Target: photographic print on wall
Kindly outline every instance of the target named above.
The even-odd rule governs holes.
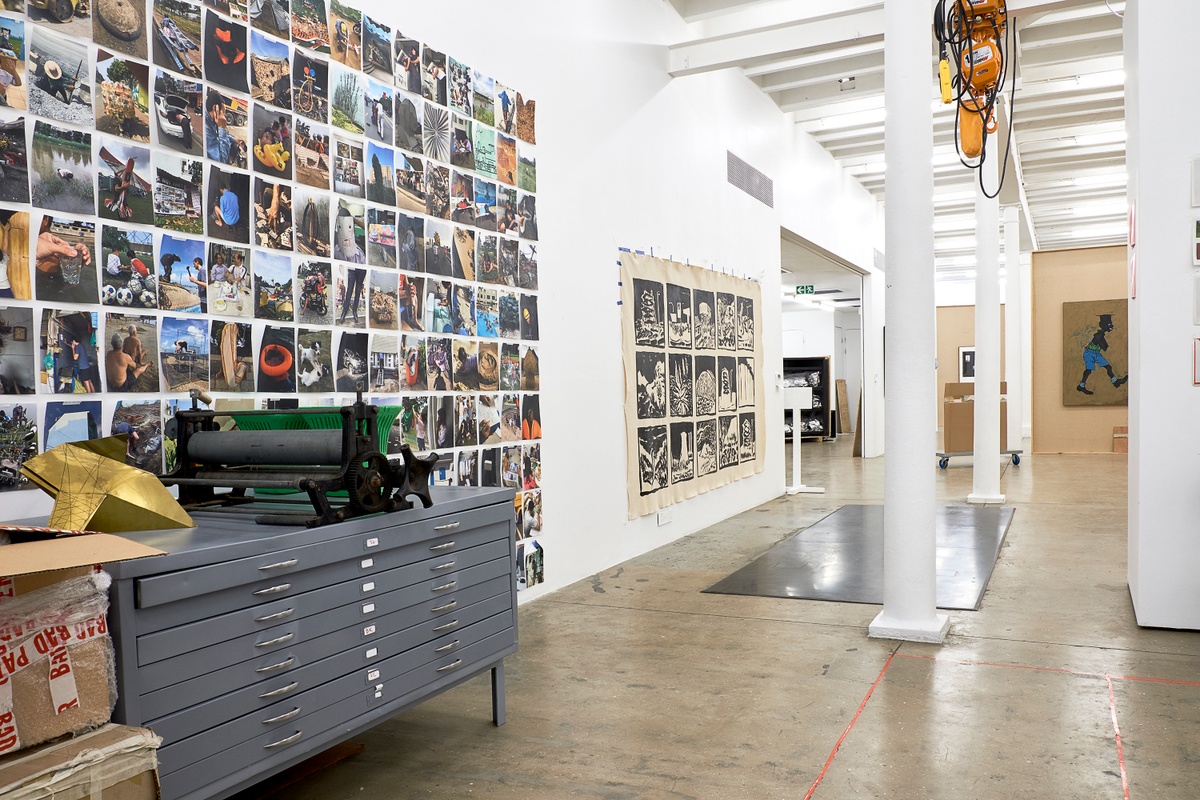
[[[761,342],[755,334],[761,317],[760,284],[708,270],[635,253],[621,252],[623,350],[626,373],[627,458],[629,515],[632,519],[763,470],[764,461],[762,376],[756,367],[762,361]]]
[[[341,405],[360,389],[373,406],[405,405],[390,451],[401,442],[444,456],[437,481],[451,485],[511,485],[519,491],[512,510],[524,538],[542,537],[544,500],[541,473],[540,283],[533,102],[505,80],[500,63],[476,70],[476,53],[456,51],[444,32],[410,30],[391,7],[375,6],[370,14],[350,0],[164,0],[75,5],[70,21],[58,21],[41,0],[4,0],[0,25],[0,112],[0,398],[12,423],[21,394],[33,450],[9,453],[16,462],[36,451],[41,439],[95,438],[112,431],[137,434],[128,458],[154,471],[161,470],[164,410],[179,408],[190,388],[213,392],[216,402],[277,400],[305,405]],[[670,412],[684,407],[669,387],[690,372],[672,352],[663,355],[663,410],[668,484],[700,469],[699,430],[675,441]],[[739,386],[730,416],[748,413],[741,360],[752,353],[737,351]],[[89,405],[57,403],[53,416],[40,394],[88,394]]]

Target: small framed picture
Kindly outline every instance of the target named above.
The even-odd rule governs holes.
[[[1193,345],[1193,386],[1200,386],[1200,338],[1195,338]]]
[[[12,331],[12,335],[13,341],[26,341],[28,337],[28,328],[23,326],[15,326]]]
[[[1200,219],[1196,219],[1193,224],[1193,234],[1192,253],[1194,266],[1200,266]]]
[[[964,383],[973,383],[975,379],[975,346],[959,347],[959,374],[958,381]]]

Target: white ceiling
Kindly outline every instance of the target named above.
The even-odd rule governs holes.
[[[861,295],[862,283],[861,274],[839,263],[836,259],[790,234],[784,234],[781,239],[781,283],[785,298],[791,298],[803,303],[814,300],[833,308],[857,308],[861,306]],[[817,293],[811,297],[796,297],[795,288],[798,284],[814,286]]]
[[[1013,151],[1001,203],[1022,208],[1022,249],[1056,249],[1123,243],[1127,227],[1122,31],[1122,0],[1006,0],[1019,34]],[[689,24],[691,37],[671,48],[671,73],[678,77],[726,68],[739,68],[882,202],[884,189],[883,4],[880,0],[668,0]],[[962,167],[953,151],[954,106],[942,106],[938,97],[931,10],[930,53],[930,103],[934,111],[935,247],[939,278],[974,277],[974,172]],[[1007,127],[1007,109],[1002,109],[1002,132]]]

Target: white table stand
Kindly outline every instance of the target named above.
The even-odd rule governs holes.
[[[809,487],[801,483],[801,445],[802,433],[800,429],[801,411],[812,409],[813,390],[809,387],[786,387],[784,391],[785,406],[792,409],[793,476],[792,474],[793,485],[787,487],[785,492],[789,495],[804,493],[812,493],[817,494],[826,492],[823,487]]]

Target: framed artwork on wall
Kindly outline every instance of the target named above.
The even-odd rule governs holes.
[[[958,381],[962,383],[973,383],[975,379],[975,346],[968,347],[959,347],[959,372]]]

